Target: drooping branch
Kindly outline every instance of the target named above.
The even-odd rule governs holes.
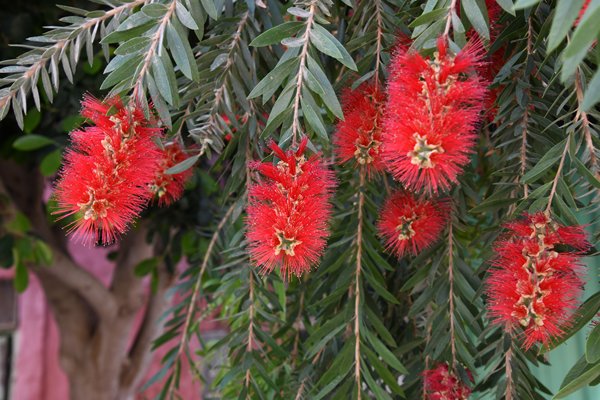
[[[444,38],[448,38],[449,33],[452,22],[452,13],[456,10],[457,0],[452,0],[450,6],[448,10],[448,13],[446,17],[445,30],[444,28],[443,36]]]
[[[530,111],[527,105],[524,110],[523,118],[521,124],[521,136],[522,134],[520,153],[520,175],[521,179],[525,175],[527,166],[527,137],[529,121],[529,113]],[[528,20],[528,27],[526,51],[527,51],[527,60],[533,55],[533,39],[531,16]],[[523,192],[525,200],[528,196],[528,186],[525,182],[523,185]],[[525,89],[528,99],[531,99],[531,91],[529,87]],[[528,65],[527,61],[525,65]]]
[[[505,367],[506,383],[505,396],[505,400],[512,400],[513,394],[513,389],[512,364],[511,366],[513,353],[512,346],[512,341],[510,346],[505,355]]]
[[[254,320],[255,316],[254,291],[254,272],[249,270],[249,284],[248,282],[249,290],[249,326],[248,331],[246,352],[251,353],[254,346]],[[249,366],[246,370],[245,379],[245,386],[249,394],[249,390],[251,382],[251,372]]]
[[[117,16],[124,12],[135,8],[147,2],[149,0],[134,0],[113,8],[107,11],[101,16],[88,18],[80,25],[75,27],[71,26],[65,28],[73,29],[71,33],[66,38],[57,40],[50,47],[40,48],[43,51],[37,59],[24,69],[21,65],[18,69],[20,76],[15,82],[18,80],[23,83],[19,85],[13,85],[8,89],[4,90],[0,90],[0,119],[2,119],[12,102],[14,107],[17,95],[20,95],[20,105],[21,111],[26,111],[26,99],[27,95],[26,91],[28,87],[33,91],[36,105],[39,109],[40,100],[37,85],[39,79],[41,75],[48,76],[45,70],[47,63],[51,63],[52,76],[54,89],[58,90],[58,60],[69,46],[75,46],[78,52],[81,40],[81,32],[88,32],[93,29],[94,35],[90,34],[90,42],[97,31],[98,26],[107,20]],[[22,114],[19,110],[15,110],[19,122]],[[72,74],[71,67],[64,66],[70,71],[69,77]],[[47,93],[48,97],[52,99],[52,93]],[[73,32],[79,32],[74,35]]]
[[[383,21],[383,8],[381,2],[383,0],[374,0],[375,6],[376,17],[377,25],[376,50],[375,57],[375,67],[374,71],[375,77],[375,86],[377,87],[379,84],[379,76],[381,64],[381,55],[383,44],[383,28],[384,30]]]

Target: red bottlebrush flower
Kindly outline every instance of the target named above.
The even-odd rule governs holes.
[[[375,84],[363,84],[354,90],[346,90],[342,96],[342,101],[345,119],[338,123],[334,141],[337,157],[342,164],[351,160],[357,164],[365,167],[368,175],[383,169],[383,165],[381,157],[381,135],[383,115],[385,104],[385,95]]]
[[[188,169],[180,173],[174,174],[166,174],[165,172],[172,167],[182,162],[188,158],[179,144],[175,142],[165,144],[154,181],[150,184],[149,188],[153,195],[158,198],[159,205],[163,206],[167,206],[178,200],[183,194],[185,182],[190,178],[193,173],[193,169]]]
[[[423,371],[424,379],[424,385],[428,400],[467,400],[471,393],[471,389],[457,378],[449,369],[448,365],[444,363],[440,363],[434,369]]]
[[[447,221],[446,204],[435,201],[416,197],[409,193],[398,192],[392,195],[384,204],[378,224],[379,233],[385,240],[386,248],[401,258],[409,252],[415,255],[430,246],[437,240]]]
[[[583,287],[583,283],[580,276],[581,268],[579,260],[582,253],[588,249],[590,245],[586,238],[586,233],[581,226],[563,226],[555,222],[543,212],[531,215],[526,215],[520,220],[506,224],[507,233],[495,243],[495,258],[492,262],[493,267],[487,280],[488,310],[494,324],[504,325],[506,331],[513,332],[520,326],[523,330],[524,341],[523,346],[528,349],[537,342],[546,344],[552,339],[559,338],[570,324],[573,311],[578,306],[578,297]],[[566,251],[558,251],[557,246],[561,248],[568,247]]]
[[[66,151],[64,164],[56,188],[58,207],[54,214],[61,214],[61,219],[74,214],[76,220],[70,224],[69,231],[75,239],[80,239],[84,242],[99,240],[106,244],[112,242],[121,234],[125,232],[129,224],[139,213],[151,197],[147,187],[153,180],[160,156],[153,139],[161,134],[160,129],[152,127],[153,122],[147,120],[142,110],[136,107],[126,106],[116,97],[103,102],[87,96],[82,103],[83,107],[81,114],[97,125],[71,133],[72,147]]]
[[[476,73],[475,69],[481,65],[481,47],[472,42],[456,55],[449,54],[445,40],[439,39],[438,49],[433,59],[427,59],[413,51],[399,51],[391,62],[392,68],[388,86],[388,99],[383,136],[383,159],[389,171],[409,189],[431,193],[448,190],[468,163],[476,140],[475,127],[479,119],[486,92],[486,84]]]
[[[333,176],[323,163],[319,155],[314,155],[307,159],[304,154],[308,141],[304,138],[297,150],[285,152],[274,143],[269,145],[279,160],[276,165],[268,162],[256,163],[252,165],[261,175],[263,179],[250,187],[247,223],[247,235],[251,257],[256,264],[262,267],[263,272],[269,272],[278,266],[284,278],[292,274],[298,276],[307,271],[317,262],[323,251],[329,234],[327,225],[331,215],[330,201],[334,184]]]

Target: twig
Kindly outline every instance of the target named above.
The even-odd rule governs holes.
[[[448,271],[450,288],[449,286],[449,303],[450,325],[450,339],[452,360],[452,364],[451,368],[454,372],[456,364],[456,356],[455,333],[454,301],[453,284],[454,286],[453,267],[454,269],[453,258],[453,226],[451,218],[449,225],[448,241],[449,267]]]
[[[362,225],[364,202],[364,194],[365,176],[366,172],[364,166],[360,171],[358,211],[357,244],[356,267],[355,300],[354,330],[355,340],[355,376],[357,387],[357,399],[362,400],[361,391],[362,393],[361,381],[360,330],[360,277],[362,266]]]
[[[452,16],[452,12],[455,10],[456,6],[457,0],[452,0],[446,18],[446,23],[443,35],[444,38],[448,39],[449,31],[450,31]]]
[[[212,236],[208,246],[199,272],[197,276],[186,312],[185,322],[182,331],[182,335],[176,355],[175,360],[179,360],[181,356],[189,338],[189,330],[194,312],[195,305],[201,288],[202,277],[208,265],[209,260],[220,233],[235,208],[236,203],[233,203],[229,208],[219,223]],[[169,385],[167,398],[173,398],[175,387],[175,379],[171,379]]]
[[[505,400],[512,400],[513,389],[512,372],[512,364],[511,366],[512,358],[512,342],[505,355],[505,369],[506,381]]]
[[[292,135],[292,146],[294,147],[297,143],[297,135],[299,128],[299,117],[300,101],[303,83],[303,73],[308,55],[310,32],[314,21],[314,17],[316,6],[316,1],[312,1],[310,5],[309,14],[306,23],[306,29],[302,37],[304,41],[300,56],[300,61],[296,83],[296,91],[293,108]]]
[[[545,210],[546,213],[549,213],[551,209],[551,205],[556,192],[558,181],[561,175],[561,174],[566,156],[569,146],[570,137],[567,137],[566,140],[564,150],[563,150],[558,169],[557,170],[549,197],[547,206]]]
[[[250,304],[249,309],[249,320],[248,341],[246,350],[248,354],[252,351],[254,339],[254,333],[253,329],[254,321],[254,315],[255,311],[254,306],[254,273],[251,269],[249,272],[249,300]],[[246,369],[245,382],[245,386],[249,391],[251,375],[250,368]]]
[[[152,62],[153,57],[157,54],[157,49],[161,46],[164,36],[164,32],[168,23],[169,23],[172,16],[176,9],[177,0],[173,0],[165,14],[161,19],[156,32],[152,37],[148,51],[144,60],[138,76],[134,84],[133,99],[139,100],[143,94],[143,81],[148,70]]]
[[[375,58],[376,56],[375,73],[375,86],[378,87],[379,85],[379,74],[381,63],[381,56],[383,36],[383,22],[382,15],[383,11],[381,3],[381,0],[375,0],[375,5],[377,25],[377,39],[376,51]]]
[[[524,112],[522,123],[522,137],[520,153],[520,174],[521,178],[525,175],[527,164],[527,134],[529,119],[529,109],[526,105]],[[532,29],[531,16],[528,20],[527,47],[527,59],[533,54],[533,34]],[[527,199],[528,197],[528,186],[525,182],[523,185],[524,198]],[[531,99],[531,91],[528,87],[526,90],[529,99]]]

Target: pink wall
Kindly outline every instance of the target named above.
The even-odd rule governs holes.
[[[66,378],[59,365],[58,354],[59,339],[56,324],[39,283],[31,273],[29,286],[25,292],[19,296],[19,324],[16,353],[16,379],[12,400],[63,400],[68,399],[68,386]],[[105,258],[109,250],[105,248],[89,248],[72,243],[70,247],[75,260],[102,280],[105,284],[109,282],[114,266]],[[180,393],[183,399],[201,399],[201,386],[191,375],[189,368],[185,368],[181,377]],[[160,360],[172,346],[166,345],[158,349],[154,355],[152,363],[148,368],[148,379],[161,368]],[[162,388],[161,384],[157,383],[135,398],[142,399],[154,398]],[[217,325],[209,323],[202,330],[218,329]],[[0,270],[0,278],[9,278],[10,272]]]

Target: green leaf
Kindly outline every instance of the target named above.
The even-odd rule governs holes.
[[[170,168],[165,171],[165,174],[177,174],[185,171],[190,168],[194,166],[194,165],[200,157],[200,153],[196,155],[192,156]]]
[[[166,13],[168,9],[164,4],[156,3],[150,3],[152,4],[147,4],[142,7],[141,11],[148,16],[152,18],[157,18],[161,17]]]
[[[585,355],[586,361],[591,364],[596,363],[600,360],[600,324],[597,324],[594,328],[590,334],[586,342]]]
[[[340,119],[343,119],[343,111],[332,86],[327,77],[318,64],[309,56],[307,57],[308,63],[308,68],[305,68],[303,73],[305,74],[306,81],[310,89],[321,97],[326,106],[331,110],[334,115]]]
[[[335,44],[336,39],[326,30],[324,28],[318,29],[320,26],[315,24],[314,28],[310,32],[310,39],[312,44],[323,53],[328,55],[334,58],[338,59],[342,58],[342,55]]]
[[[174,101],[172,94],[172,88],[170,82],[169,76],[167,74],[167,70],[165,66],[161,57],[155,56],[152,59],[152,74],[158,90],[161,95],[165,100],[168,104],[173,105]]]
[[[465,11],[467,17],[477,32],[482,36],[488,40],[490,39],[489,30],[486,21],[485,17],[483,15],[481,10],[478,5],[476,0],[462,0],[461,3]]]
[[[496,1],[500,6],[503,9],[507,12],[514,16],[515,15],[514,6],[512,0],[496,0]]]
[[[139,277],[145,276],[151,273],[158,265],[160,261],[159,257],[153,257],[144,260],[137,264],[134,269],[134,274]]]
[[[341,58],[335,58],[349,68],[354,71],[358,70],[356,65],[353,59],[344,46],[330,33],[324,28],[319,25],[315,25],[314,28],[315,31],[319,31],[330,38],[337,49],[341,54]]]
[[[600,180],[598,180],[594,174],[582,163],[578,157],[571,157],[572,161],[574,162],[577,169],[586,180],[592,185],[597,188],[600,188]]]
[[[32,109],[34,110],[29,111],[25,117],[24,120],[24,124],[23,131],[28,134],[32,133],[39,125],[41,121],[41,112],[36,109]]]
[[[548,35],[548,52],[552,51],[563,41],[567,34],[569,32],[581,9],[584,0],[558,0],[553,19],[550,31]]]
[[[29,279],[29,274],[27,268],[23,264],[23,263],[19,261],[19,255],[13,247],[14,254],[13,252],[13,258],[16,262],[15,267],[15,273],[13,283],[14,288],[20,293],[24,292],[28,285]]]
[[[212,19],[217,20],[218,18],[218,13],[214,0],[201,0],[202,5],[204,9],[207,13]]]
[[[582,104],[581,108],[586,112],[590,111],[594,105],[600,101],[600,70],[597,70],[594,74],[586,90]]]
[[[191,14],[181,3],[182,2],[176,1],[176,13],[177,17],[182,24],[186,27],[192,30],[198,30],[199,28]]]
[[[299,31],[305,24],[300,21],[289,21],[276,26],[262,33],[252,40],[249,46],[259,47],[277,44],[281,42],[285,38],[291,37]]]
[[[295,71],[300,61],[296,58],[291,58],[278,65],[261,80],[253,89],[248,96],[249,99],[255,98],[267,93],[269,98],[273,94],[282,83],[287,76],[289,76],[292,71]]]
[[[34,134],[29,134],[20,137],[13,142],[13,147],[18,150],[23,151],[29,151],[36,150],[41,148],[55,143],[53,140],[45,136]]]
[[[517,10],[531,7],[535,5],[541,1],[539,0],[517,0],[517,1],[514,5],[514,9]]]
[[[575,321],[571,327],[566,332],[566,333],[557,340],[542,348],[541,351],[543,353],[547,352],[557,347],[583,328],[598,312],[600,309],[600,291],[586,300],[575,313]]]
[[[57,172],[60,167],[62,158],[62,149],[57,149],[44,156],[40,164],[40,170],[43,176],[48,177],[53,176]]]
[[[174,27],[170,23],[166,29],[168,45],[171,53],[176,64],[184,75],[189,79],[195,81],[199,81],[199,74],[195,58],[187,38],[182,38]]]
[[[410,28],[413,28],[430,23],[430,22],[438,20],[438,19],[447,15],[448,10],[447,6],[443,8],[435,9],[429,12],[425,12],[421,15],[412,21],[409,25]]]
[[[564,59],[575,58],[573,57],[580,58],[580,54],[588,49],[596,39],[600,30],[600,26],[597,22],[600,18],[600,4],[599,2],[594,9],[594,3],[592,3],[577,27],[570,42],[565,49],[563,56]]]
[[[147,37],[136,37],[127,41],[119,46],[115,51],[115,55],[123,55],[132,54],[140,52],[148,47],[151,41],[151,39]]]
[[[600,375],[600,364],[587,364],[583,359],[583,363],[579,362],[570,370],[562,384],[560,391],[552,399],[561,399],[574,392],[586,386]]]
[[[551,148],[538,162],[538,163],[525,174],[522,179],[522,183],[529,183],[533,182],[542,176],[545,171],[552,167],[560,158],[566,144],[565,139]]]
[[[136,55],[127,62],[124,63],[117,68],[108,75],[103,82],[100,88],[102,90],[110,88],[123,81],[127,79],[131,79],[134,74],[136,69],[141,62],[144,55],[139,54]]]
[[[388,349],[386,345],[382,342],[374,335],[370,331],[365,329],[361,331],[365,334],[367,339],[371,344],[378,355],[390,366],[402,374],[408,374],[409,372],[395,355]]]
[[[53,261],[53,256],[51,248],[44,242],[40,240],[34,239],[33,242],[32,249],[35,261],[38,265],[42,265],[51,266]]]

